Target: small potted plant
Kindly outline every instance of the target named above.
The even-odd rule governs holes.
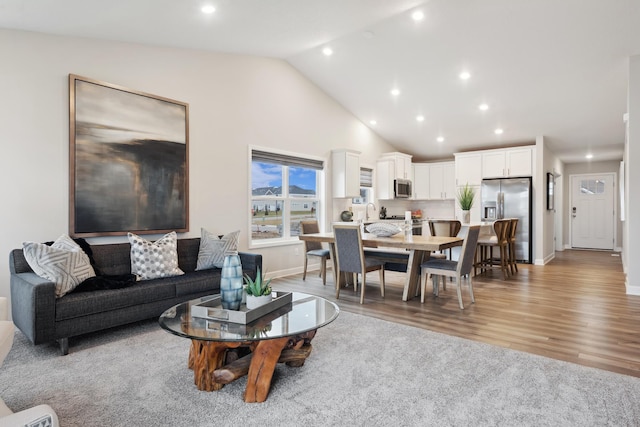
[[[253,279],[245,273],[244,280],[246,285],[245,287],[247,296],[246,299],[246,305],[247,309],[254,309],[271,301],[272,288],[270,286],[271,279],[265,280],[261,272],[258,266],[256,277],[257,278]]]
[[[462,222],[466,224],[470,223],[470,209],[472,208],[475,196],[475,189],[467,183],[458,189],[457,198],[460,207],[463,212],[463,220]]]

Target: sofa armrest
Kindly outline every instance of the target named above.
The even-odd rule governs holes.
[[[31,427],[44,426],[59,427],[59,422],[56,412],[48,405],[43,404],[25,410],[2,417],[0,417],[0,426],[22,426]]]
[[[240,257],[243,270],[243,274],[248,274],[252,279],[256,278],[258,267],[263,272],[262,263],[262,255],[253,253],[239,252]]]
[[[24,273],[11,274],[10,280],[12,317],[14,323],[32,343],[37,344],[55,341],[55,308],[56,304],[55,291],[55,283],[31,273]]]

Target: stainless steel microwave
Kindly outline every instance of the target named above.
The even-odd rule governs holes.
[[[410,198],[412,195],[412,184],[410,180],[404,179],[394,179],[394,198]]]

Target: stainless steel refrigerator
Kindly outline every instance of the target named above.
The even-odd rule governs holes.
[[[516,257],[519,262],[531,263],[532,251],[532,189],[531,176],[521,178],[483,179],[481,189],[482,210],[481,215],[483,221],[491,221],[506,218],[519,218],[516,237]]]

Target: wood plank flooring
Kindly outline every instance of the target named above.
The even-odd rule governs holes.
[[[535,354],[624,374],[640,377],[640,296],[625,295],[624,276],[620,257],[610,252],[566,250],[556,253],[556,259],[544,266],[519,264],[519,273],[505,281],[498,270],[474,278],[475,304],[470,304],[467,285],[463,283],[464,310],[459,310],[455,284],[449,281],[446,292],[441,290],[438,299],[432,295],[430,285],[425,303],[421,305],[419,297],[406,302],[402,301],[403,273],[386,272],[386,298],[380,296],[377,272],[369,273],[364,305],[359,305],[359,296],[350,288],[341,290],[340,299],[336,301],[331,270],[327,275],[327,285],[323,286],[316,270],[309,273],[305,282],[301,274],[274,279],[272,285],[276,290],[296,291],[319,295],[337,303],[342,310]]]

